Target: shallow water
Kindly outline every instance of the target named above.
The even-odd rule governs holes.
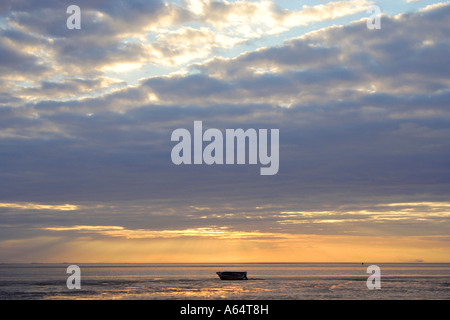
[[[370,274],[366,273],[369,264],[333,263],[285,263],[275,264],[266,264],[79,264],[81,271],[81,289],[68,290],[66,280],[70,275],[65,272],[69,264],[0,264],[0,299],[166,299],[229,299],[244,300],[265,299],[288,300],[359,299],[369,300],[376,299],[450,299],[450,264],[389,264],[383,263],[377,264],[381,269],[381,290],[368,290],[366,282]],[[221,281],[215,271],[248,271],[248,281]]]

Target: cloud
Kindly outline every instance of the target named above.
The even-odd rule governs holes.
[[[263,33],[274,34],[285,31],[292,27],[304,25],[314,22],[332,19],[357,13],[366,10],[370,2],[362,0],[342,1],[338,1],[312,6],[303,5],[302,10],[296,11],[292,11],[280,8],[271,1],[259,1],[255,2],[245,1],[227,2],[229,1],[209,1],[196,0],[192,1],[188,1],[188,7],[193,13],[197,15],[197,19],[208,23],[219,29],[233,28],[236,33],[249,36],[260,35]]]
[[[187,15],[181,7],[174,5],[167,4],[161,1],[143,1],[138,0],[129,2],[115,1],[101,1],[93,3],[88,1],[76,2],[82,11],[82,30],[67,30],[66,25],[66,9],[71,2],[49,1],[29,3],[9,1],[3,4],[4,20],[6,27],[3,33],[8,39],[23,49],[25,39],[28,47],[33,45],[38,48],[28,55],[22,54],[14,55],[5,43],[0,43],[0,49],[2,53],[2,61],[13,67],[16,72],[21,70],[20,65],[28,72],[34,69],[40,70],[39,66],[44,67],[53,74],[76,76],[98,75],[102,74],[104,67],[120,63],[133,63],[148,59],[148,46],[133,39],[142,39],[152,27],[176,25],[186,20],[182,15]]]
[[[107,90],[109,91],[115,88],[119,88],[125,85],[125,83],[105,77],[98,77],[89,79],[74,78],[72,79],[68,78],[61,81],[48,81],[44,80],[39,83],[38,86],[33,87],[17,88],[16,97],[20,97],[21,101],[26,101],[29,103],[35,101],[39,101],[43,99],[72,99],[74,98],[79,99],[84,96],[91,96]]]
[[[180,230],[155,230],[135,229],[133,230],[118,226],[74,226],[72,227],[60,226],[54,227],[46,227],[42,230],[55,231],[74,231],[84,233],[97,233],[104,236],[111,237],[119,237],[129,239],[142,239],[165,238],[194,237],[204,238],[225,239],[229,240],[238,239],[257,239],[286,237],[288,236],[280,234],[264,233],[253,231],[238,231],[230,230],[226,227],[217,227],[213,226]]]
[[[203,27],[197,29],[190,27],[182,27],[172,31],[168,30],[159,34],[154,42],[149,45],[149,50],[152,50],[152,57],[148,58],[151,62],[172,66],[178,66],[200,59],[208,58],[215,50],[228,49],[232,48],[238,44],[242,43],[247,39],[237,37],[229,36],[225,34],[218,34],[213,30]]]
[[[82,9],[82,30],[67,30],[66,23],[67,15],[64,10],[71,3],[50,0],[37,3],[6,1],[0,10],[4,13],[4,27],[1,34],[8,43],[0,43],[1,62],[13,68],[9,71],[4,68],[2,74],[9,74],[13,72],[36,87],[40,78],[26,78],[27,74],[45,74],[47,78],[58,75],[75,78],[98,77],[107,72],[129,72],[132,65],[137,68],[152,65],[163,65],[174,67],[209,57],[216,53],[233,48],[251,39],[260,37],[266,34],[280,33],[298,25],[305,25],[312,22],[340,17],[363,11],[369,3],[365,1],[340,1],[312,7],[305,6],[303,11],[292,12],[278,7],[269,1],[249,2],[205,1],[189,2],[187,7],[161,1],[147,1],[135,0],[124,3],[120,1],[98,2],[81,1],[76,4]],[[201,25],[196,27],[182,25],[187,23]],[[324,12],[334,12],[330,15],[324,16]]]
[[[367,30],[365,19],[344,25],[324,27],[269,46],[251,47],[249,40],[281,33],[274,25],[293,29],[293,16],[304,17],[295,26],[358,13],[366,5],[365,1],[335,2],[303,8],[299,11],[282,9],[269,2],[189,2],[190,6],[151,2],[144,8],[144,2],[127,3],[120,7],[118,2],[78,3],[85,14],[80,34],[64,30],[66,14],[59,16],[55,12],[66,7],[49,1],[32,3],[16,1],[0,5],[3,17],[0,44],[0,187],[0,210],[3,246],[20,246],[13,239],[40,239],[44,248],[61,239],[94,239],[102,243],[107,238],[141,240],[211,239],[216,238],[253,240],[282,239],[287,248],[301,242],[304,236],[407,237],[443,237],[448,233],[449,155],[449,67],[447,61],[450,6],[445,4],[431,6],[417,12],[382,17],[382,30]],[[231,129],[266,128],[280,129],[280,171],[269,179],[259,176],[259,166],[175,166],[170,159],[172,131],[178,128],[193,130],[194,120],[202,120],[205,128]],[[148,76],[143,71],[149,62],[167,69]],[[132,86],[122,77],[124,69],[139,74]],[[248,46],[245,53],[236,49]],[[227,49],[228,55],[217,55]]]
[[[34,75],[40,75],[49,68],[43,64],[33,55],[25,52],[18,46],[5,37],[0,37],[0,71],[3,78],[14,80],[18,79],[19,80],[23,79],[27,76]]]
[[[67,211],[76,210],[79,208],[75,205],[66,204],[62,205],[47,205],[32,203],[0,203],[0,208],[9,208],[27,210],[48,210]]]

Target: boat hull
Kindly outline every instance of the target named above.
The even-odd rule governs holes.
[[[226,271],[225,271],[221,272],[216,272],[220,279],[223,280],[247,280],[247,272]]]

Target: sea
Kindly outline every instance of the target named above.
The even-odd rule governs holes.
[[[194,263],[191,264],[0,264],[0,300],[448,300],[450,298],[450,263],[245,263],[246,264]],[[248,280],[230,281],[221,280],[216,273],[218,271],[247,271]],[[77,265],[80,269],[80,289],[68,289],[67,280],[73,274],[67,273],[69,265]],[[374,284],[371,272],[368,273],[368,266],[375,265],[380,268],[379,289],[369,289],[368,282]]]

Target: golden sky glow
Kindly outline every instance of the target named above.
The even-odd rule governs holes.
[[[26,258],[36,262],[46,262],[51,261],[58,262],[73,261],[74,257],[80,262],[125,262],[129,263],[190,262],[347,262],[447,262],[450,251],[447,244],[449,240],[438,237],[381,237],[347,236],[293,235],[275,239],[258,239],[257,235],[245,239],[184,236],[152,239],[146,238],[101,238],[86,236],[75,237],[65,242],[66,237],[53,236],[34,238],[18,241],[1,241],[0,248],[4,255],[10,255],[24,247],[33,248]],[[16,257],[16,262],[25,262],[20,257]],[[55,261],[55,253],[58,257]]]
[[[56,252],[58,262],[69,261],[75,255],[80,262],[224,262],[352,262],[365,261],[416,262],[420,261],[435,262],[447,262],[450,250],[447,244],[450,238],[440,236],[392,235],[380,236],[370,230],[372,223],[415,223],[427,221],[433,223],[450,216],[450,202],[406,202],[404,203],[389,203],[372,205],[371,209],[347,210],[340,208],[336,210],[305,211],[281,210],[268,218],[273,220],[273,227],[265,230],[252,230],[213,225],[201,227],[178,229],[159,229],[131,228],[115,225],[103,225],[43,226],[35,229],[40,235],[34,237],[0,241],[0,251],[4,257],[20,262],[22,258],[14,254],[26,248],[34,248],[27,254],[27,258],[37,262],[44,262],[54,259]],[[75,211],[81,208],[111,209],[115,206],[96,205],[92,206],[69,204],[0,203],[0,207],[30,212],[55,211]],[[298,233],[297,229],[279,229],[276,225],[284,227],[302,225],[320,232],[324,228],[334,224],[341,234],[306,234]],[[206,214],[197,217],[201,220],[209,220],[208,213],[214,211],[214,207],[198,206],[190,206],[191,211]],[[238,213],[231,213],[228,207],[228,214],[215,214],[216,219],[235,218]],[[254,210],[273,210],[273,206],[260,206]],[[249,219],[256,219],[251,214],[243,213]],[[355,230],[368,235],[354,235]],[[265,217],[258,212],[259,220]]]

